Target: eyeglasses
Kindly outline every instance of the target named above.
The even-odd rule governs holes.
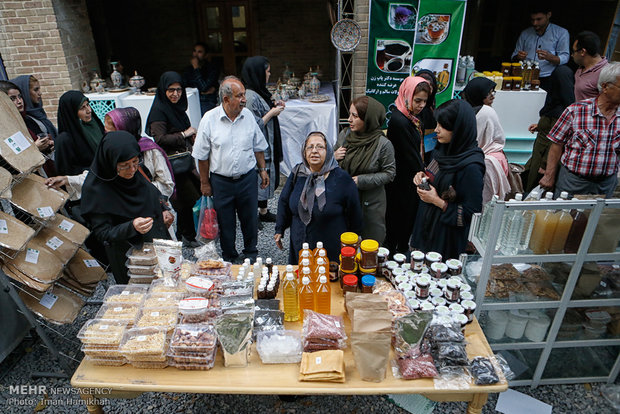
[[[494,90],[492,90],[492,92],[491,90],[487,96],[488,97],[494,97],[496,95],[496,91]]]
[[[181,88],[168,88],[166,91],[170,93],[176,93],[181,94],[183,89]]]
[[[120,172],[121,171],[132,169],[130,168],[138,169],[140,162],[139,164],[139,160],[137,160],[127,165],[121,166],[117,166],[117,170]]]
[[[311,145],[307,146],[305,150],[310,152],[316,149],[318,151],[322,151],[326,150],[326,147],[323,145],[318,144],[316,145]]]

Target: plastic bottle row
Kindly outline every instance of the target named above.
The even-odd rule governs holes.
[[[572,210],[551,208],[546,210],[507,210],[503,215],[495,250],[499,250],[502,254],[510,256],[530,250],[535,254],[547,254],[576,253],[586,228],[588,218],[583,209],[576,209]],[[492,215],[498,200],[498,196],[493,196],[492,200],[485,205],[478,230],[477,237],[487,246]],[[534,201],[540,199],[541,194],[533,190],[524,201]],[[546,192],[544,201],[554,201],[552,192]],[[569,194],[563,191],[558,199],[565,201]],[[516,194],[515,199],[508,201],[522,201],[522,194]]]

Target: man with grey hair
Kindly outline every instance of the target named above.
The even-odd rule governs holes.
[[[548,135],[551,142],[545,174],[539,183],[542,187],[550,189],[555,186],[556,195],[565,190],[570,194],[604,194],[610,198],[617,187],[620,149],[620,63],[616,62],[607,65],[601,71],[598,82],[599,96],[577,102],[566,108]],[[556,174],[559,165],[559,171],[556,184]]]
[[[202,195],[213,196],[214,204],[217,215],[220,234],[220,243],[224,260],[236,262],[239,256],[235,248],[236,230],[236,216],[239,216],[244,242],[243,255],[254,262],[257,255],[257,242],[258,220],[256,213],[258,206],[257,165],[261,180],[261,189],[269,185],[269,178],[265,164],[264,151],[269,147],[250,110],[246,109],[245,88],[239,79],[233,76],[227,76],[220,85],[219,95],[221,104],[205,114],[200,123],[193,149],[193,155],[198,161]]]

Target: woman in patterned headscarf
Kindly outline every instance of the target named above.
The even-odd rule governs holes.
[[[315,247],[317,241],[322,241],[330,262],[339,262],[340,244],[340,234],[349,231],[359,233],[362,228],[362,217],[357,188],[349,174],[340,168],[334,157],[333,149],[322,132],[311,132],[306,139],[302,148],[302,162],[295,167],[288,178],[279,198],[274,240],[279,248],[283,248],[282,237],[286,229],[290,228],[289,264],[298,264],[298,253],[304,242],[308,242],[311,248]]]

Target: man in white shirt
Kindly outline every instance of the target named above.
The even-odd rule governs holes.
[[[246,108],[245,89],[240,80],[233,76],[228,76],[221,83],[219,94],[221,104],[205,114],[200,123],[193,149],[193,155],[198,161],[201,183],[201,193],[206,196],[213,196],[215,209],[217,213],[220,236],[220,243],[224,260],[235,262],[239,255],[235,249],[236,229],[236,215],[238,215],[244,240],[243,254],[253,262],[257,255],[257,233],[258,219],[256,213],[258,206],[258,187],[256,173],[257,165],[261,180],[261,189],[269,186],[269,178],[265,164],[264,153],[268,145],[251,112]]]

